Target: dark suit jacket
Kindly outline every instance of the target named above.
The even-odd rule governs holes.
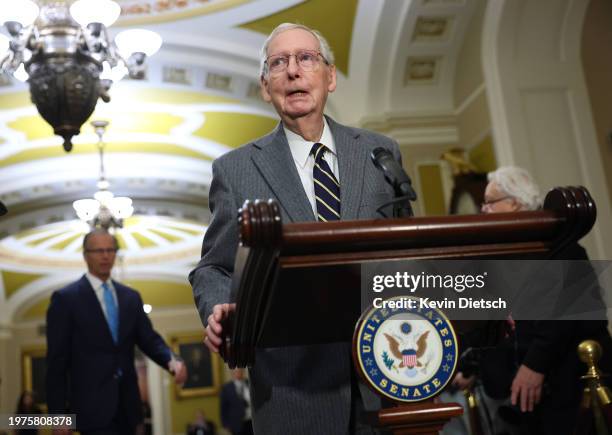
[[[560,435],[573,433],[584,383],[580,378],[586,371],[586,366],[578,358],[577,347],[580,342],[587,339],[595,339],[603,346],[604,352],[600,365],[604,372],[608,372],[612,366],[612,343],[605,320],[556,320],[552,321],[524,320],[517,320],[514,336],[486,355],[481,368],[484,386],[487,393],[497,398],[509,397],[512,381],[520,364],[545,375],[541,401],[534,413],[522,414],[525,431],[530,430],[534,433]],[[570,304],[572,299],[571,291],[592,292],[595,305],[594,309],[605,309],[605,305],[599,294],[600,290],[596,282],[595,272],[588,262],[586,251],[577,243],[572,243],[554,256],[555,260],[584,260],[576,262],[569,263],[563,277],[565,291],[563,295],[562,304]],[[588,288],[584,288],[590,274],[593,285]]]
[[[223,427],[227,428],[230,432],[235,434],[240,432],[242,427],[247,407],[247,404],[243,397],[239,396],[233,381],[231,381],[224,384],[221,393],[221,419]]]
[[[280,124],[273,132],[215,160],[209,198],[212,218],[204,239],[201,261],[190,275],[190,279],[201,318],[204,324],[214,305],[230,301],[230,286],[238,240],[237,211],[246,199],[276,199],[280,206],[283,223],[315,221],[314,214],[298,174],[283,128]],[[255,365],[250,370],[251,400],[255,433],[277,434],[343,434],[348,430],[351,404],[350,374],[352,369],[350,343],[331,344],[279,349],[261,349],[257,351]],[[338,161],[341,201],[341,219],[348,220],[382,217],[375,209],[393,198],[393,190],[371,162],[370,153],[376,147],[384,147],[391,151],[397,160],[401,160],[397,144],[385,136],[364,130],[342,126],[327,118],[335,142]],[[375,405],[375,398],[364,399],[368,408]],[[362,388],[362,396],[370,393]]]
[[[47,402],[50,413],[64,413],[68,410],[77,414],[77,425],[81,431],[109,427],[120,404],[131,425],[135,425],[142,420],[142,409],[134,363],[134,345],[138,345],[141,350],[158,364],[165,368],[171,357],[171,352],[157,332],[153,330],[150,320],[144,312],[141,298],[138,292],[117,282],[113,281],[117,296],[119,313],[119,343],[115,344],[100,304],[87,278],[83,275],[81,279],[54,293],[47,314]]]

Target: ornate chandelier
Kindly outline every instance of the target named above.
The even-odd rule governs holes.
[[[98,137],[97,145],[100,159],[100,175],[97,184],[98,190],[94,195],[94,199],[81,199],[74,202],[73,207],[81,220],[90,224],[91,228],[101,227],[107,230],[111,228],[121,228],[123,225],[123,219],[130,217],[133,213],[132,200],[128,197],[115,197],[113,193],[108,190],[110,184],[105,175],[104,160],[104,150],[105,144],[102,139],[109,122],[100,120],[91,122]]]
[[[0,9],[0,19],[11,38],[0,34],[0,72],[11,74],[20,81],[29,81],[31,98],[41,116],[53,127],[54,133],[64,139],[63,147],[67,152],[72,149],[71,137],[79,134],[81,125],[91,116],[99,97],[106,102],[110,101],[109,90],[113,82],[120,80],[128,73],[133,78],[142,78],[145,70],[144,60],[158,51],[161,45],[161,37],[154,32],[140,29],[127,30],[120,33],[111,42],[106,29],[116,21],[121,11],[120,7],[114,0],[36,0],[10,0],[10,4]]]

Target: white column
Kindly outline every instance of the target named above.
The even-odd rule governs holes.
[[[149,397],[152,417],[153,435],[164,435],[171,432],[167,432],[167,426],[169,427],[166,420],[166,408],[163,402],[164,390],[165,386],[163,380],[164,376],[164,372],[159,366],[149,359],[146,359],[147,369],[147,379],[149,390]]]
[[[592,258],[612,259],[612,215],[605,178],[580,57],[580,43],[584,18],[588,0],[489,0],[483,31],[483,66],[491,114],[496,155],[499,165],[513,164],[527,168],[545,191],[554,186],[585,185],[597,202],[598,216],[596,225],[584,242]]]

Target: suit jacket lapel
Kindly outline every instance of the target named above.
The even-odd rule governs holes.
[[[278,199],[281,206],[292,221],[311,221],[315,220],[308,198],[304,190],[292,156],[289,147],[286,137],[281,123],[274,132],[254,144],[254,146],[260,149],[260,153],[255,153],[252,158],[264,178]]]
[[[127,312],[127,308],[128,302],[126,298],[126,294],[121,288],[120,290],[120,285],[116,281],[112,280],[116,293],[117,297],[118,311],[119,319],[119,323],[118,342],[121,342],[122,337],[124,337],[126,333],[125,329],[127,324],[127,317],[126,319]]]
[[[333,121],[330,117],[326,117],[333,135],[337,152],[340,183],[341,217],[342,220],[352,220],[357,219],[363,187],[365,165],[368,160],[368,156],[367,147],[359,145],[359,134]]]

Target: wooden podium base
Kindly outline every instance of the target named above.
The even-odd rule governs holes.
[[[452,418],[459,416],[463,414],[463,409],[458,403],[440,403],[425,402],[417,404],[404,405],[383,409],[370,415],[373,426],[390,431],[395,435],[410,435],[414,434],[427,435],[437,435],[446,423]]]

